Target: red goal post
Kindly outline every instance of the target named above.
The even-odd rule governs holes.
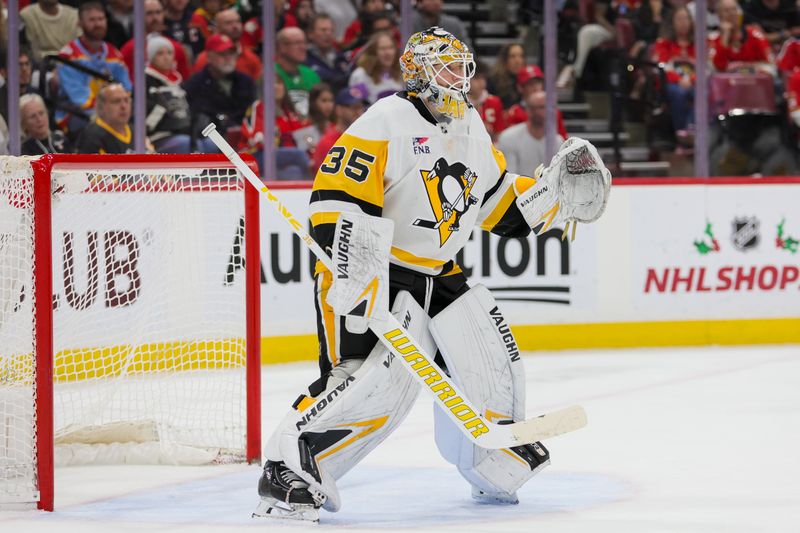
[[[39,158],[3,158],[0,162],[0,364],[0,422],[8,443],[0,451],[0,508],[35,503],[40,509],[53,510],[53,463],[132,462],[131,456],[153,463],[194,464],[260,459],[260,279],[258,194],[223,155],[50,155]],[[253,158],[247,164],[257,171]]]

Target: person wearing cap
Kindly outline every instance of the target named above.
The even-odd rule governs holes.
[[[258,56],[248,47],[242,44],[243,27],[241,17],[236,9],[230,8],[218,12],[214,17],[216,32],[220,34],[225,35],[231,39],[236,47],[237,55],[236,70],[250,76],[253,80],[257,80],[261,78],[263,69],[261,61]],[[197,72],[203,68],[207,62],[207,53],[203,52],[198,55],[193,68],[193,72]]]
[[[150,39],[157,36],[162,36],[168,39],[173,48],[173,53],[175,64],[175,68],[185,80],[190,75],[190,69],[185,50],[181,44],[163,34],[166,28],[164,17],[164,8],[159,0],[144,0],[145,20],[145,29],[147,42],[149,43]],[[129,72],[131,79],[133,79],[134,65],[135,39],[132,38],[125,43],[121,50],[122,55]]]
[[[276,36],[276,43],[275,68],[276,72],[283,80],[289,95],[297,111],[303,116],[307,116],[310,92],[313,86],[321,82],[319,75],[303,63],[307,60],[307,47],[306,36],[300,28],[294,27],[287,27],[280,30]]]
[[[153,36],[147,42],[147,64],[145,69],[147,93],[145,122],[148,135],[158,153],[188,153],[192,152],[191,139],[191,114],[185,91],[181,86],[184,77],[175,69],[174,48],[169,39],[161,36]],[[216,152],[213,142],[206,138],[201,137],[198,141],[197,151],[206,152]]]
[[[505,123],[506,127],[518,124],[525,123],[528,119],[528,114],[525,102],[530,95],[544,90],[544,75],[540,67],[536,65],[527,65],[520,70],[517,75],[517,89],[521,95],[521,100],[510,107],[505,114]],[[562,112],[556,108],[557,133],[565,140],[568,136],[565,126]]]
[[[476,63],[475,73],[471,81],[468,96],[471,103],[478,111],[486,127],[487,131],[494,141],[506,127],[504,115],[504,110],[500,98],[489,93],[487,89],[487,79],[488,73],[486,64],[479,60]]]
[[[221,34],[213,34],[206,40],[206,49],[208,62],[204,68],[190,77],[184,85],[192,114],[196,125],[202,127],[210,121],[214,122],[223,133],[230,127],[240,125],[249,107],[256,100],[256,88],[254,80],[248,76],[236,70],[237,51],[234,42],[228,37]]]
[[[367,104],[367,96],[362,87],[351,87],[341,89],[335,96],[335,122],[322,137],[316,147],[311,171],[315,175],[327,156],[328,152],[347,128],[359,117],[363,114]]]

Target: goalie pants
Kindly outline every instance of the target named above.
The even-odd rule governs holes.
[[[343,316],[336,316],[326,301],[327,292],[332,282],[332,277],[329,271],[325,270],[316,276],[315,289],[315,301],[318,337],[320,349],[319,358],[320,373],[323,377],[335,366],[346,359],[365,359],[379,340],[374,333],[364,327],[352,332],[354,321]],[[431,276],[390,264],[390,309],[398,292],[402,290],[408,291],[422,308],[433,317],[470,289],[466,277],[458,268],[448,267],[454,263],[448,263],[445,268],[445,275]],[[435,360],[440,367],[445,367],[441,355],[437,352]],[[310,391],[315,392],[311,386]]]

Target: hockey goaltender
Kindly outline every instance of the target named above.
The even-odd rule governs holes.
[[[466,97],[475,66],[472,55],[463,43],[441,28],[433,27],[411,36],[400,59],[407,90],[378,101],[348,128],[329,151],[314,181],[310,204],[310,217],[316,241],[333,257],[333,272],[318,263],[314,280],[320,375],[297,399],[266,445],[264,470],[257,489],[261,499],[254,516],[318,521],[320,507],[336,512],[342,504],[335,483],[403,422],[421,387],[368,328],[370,318],[391,311],[456,384],[485,419],[497,424],[525,419],[525,379],[516,344],[490,292],[480,284],[472,288],[454,259],[476,226],[504,237],[522,237],[564,224],[565,235],[579,222],[594,222],[606,209],[611,177],[591,143],[573,137],[564,142],[548,167],[539,167],[531,178],[507,172],[503,154],[494,148],[483,122]],[[444,402],[454,412],[447,414],[437,405],[435,420],[435,441],[444,458],[456,466],[478,502],[517,504],[516,490],[549,463],[549,452],[540,442],[496,451],[477,447],[453,422],[452,415],[470,417],[457,396]],[[432,366],[421,366],[417,373],[426,372],[424,383],[441,399],[452,393]]]

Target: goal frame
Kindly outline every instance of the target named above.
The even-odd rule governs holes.
[[[34,314],[36,334],[35,348],[36,352],[36,449],[39,498],[37,508],[51,512],[54,507],[54,482],[53,317],[52,295],[53,287],[52,193],[51,174],[55,168],[72,169],[104,169],[157,170],[165,167],[180,168],[237,168],[222,154],[169,155],[165,154],[87,155],[52,154],[30,161],[33,172],[34,268]],[[244,198],[245,238],[246,396],[246,462],[260,462],[261,446],[261,387],[260,278],[259,197],[257,191],[242,178],[242,186]],[[246,162],[253,171],[258,172],[256,161],[252,156],[246,156]]]

